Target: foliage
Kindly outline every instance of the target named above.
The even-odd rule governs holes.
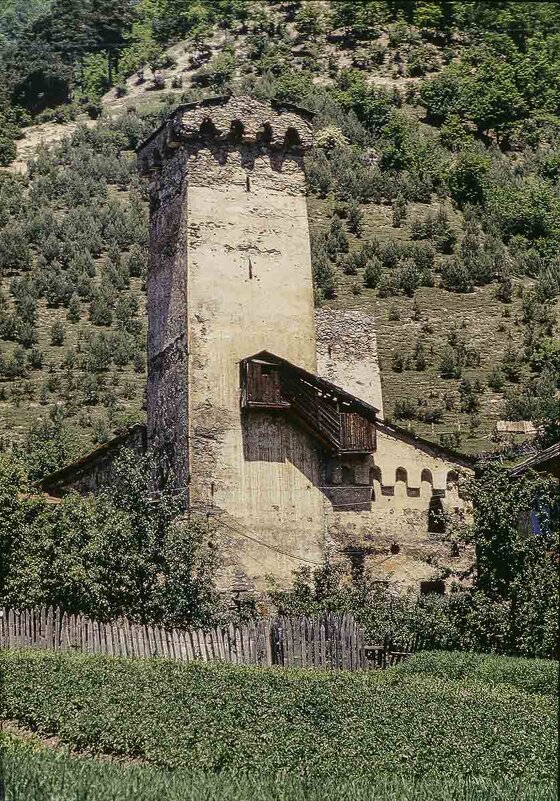
[[[129,765],[69,755],[65,749],[46,748],[34,740],[26,741],[4,733],[0,738],[0,754],[7,788],[14,788],[32,798],[39,798],[45,792],[61,801],[70,801],[87,796],[92,801],[150,801],[155,796],[161,801],[180,798],[184,801],[233,801],[281,801],[287,797],[292,801],[320,801],[326,796],[332,801],[369,801],[372,797],[384,801],[555,801],[555,789],[552,783],[530,784],[489,779],[456,777],[445,774],[424,779],[406,778],[399,774],[377,776],[373,780],[338,778],[312,780],[280,772],[274,775],[249,774],[245,771],[230,769],[214,773],[188,769],[167,771],[149,766]]]
[[[453,681],[470,680],[480,681],[493,686],[508,685],[526,693],[555,696],[558,692],[557,675],[559,666],[555,661],[529,659],[469,653],[439,652],[420,652],[399,666],[399,672],[407,674],[423,674],[442,677]]]
[[[451,771],[456,776],[475,775],[479,777],[531,783],[555,780],[555,699],[546,695],[526,694],[510,686],[491,686],[476,680],[456,682],[442,677],[376,670],[365,674],[273,669],[149,659],[140,660],[31,651],[1,652],[0,663],[4,679],[3,716],[35,728],[38,732],[55,734],[67,745],[84,750],[143,759],[156,766],[217,771],[227,769],[274,773],[281,770],[315,779],[371,780],[388,773],[410,778]],[[432,720],[439,721],[436,737]]]
[[[531,475],[512,481],[503,470],[495,468],[488,470],[474,486],[475,514],[471,537],[475,544],[477,555],[477,587],[491,598],[506,600],[510,607],[510,621],[509,640],[519,652],[532,654],[551,653],[558,647],[558,591],[557,562],[560,552],[560,505],[554,480]]]
[[[142,458],[125,449],[114,465],[111,482],[99,496],[86,498],[71,494],[54,506],[23,494],[28,488],[18,462],[10,455],[0,457],[0,464],[7,479],[2,485],[0,501],[5,526],[1,543],[2,563],[5,567],[0,588],[1,603],[19,607],[38,605],[59,605],[71,612],[80,612],[105,620],[125,614],[139,621],[164,622],[168,625],[191,623],[206,624],[218,608],[212,584],[216,558],[205,526],[179,519],[180,500],[169,485],[155,500],[151,488],[155,466],[150,458]],[[49,438],[42,451],[33,439],[29,444],[37,455],[32,458],[39,471],[46,464],[53,470],[52,460],[67,461],[51,451],[57,439]],[[60,448],[64,448],[63,434],[59,434]]]

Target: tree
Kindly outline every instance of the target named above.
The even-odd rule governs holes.
[[[559,531],[560,510],[557,488],[552,480],[530,475],[512,481],[504,469],[490,468],[473,487],[475,512],[471,537],[476,547],[478,568],[476,586],[490,598],[500,598],[509,602],[510,628],[508,645],[519,652],[543,655],[555,652],[556,643],[558,595],[557,562],[560,552]]]
[[[467,268],[463,260],[457,257],[453,257],[444,263],[441,270],[441,278],[442,286],[450,291],[465,293],[474,291],[474,284]]]
[[[5,135],[0,135],[0,167],[6,167],[16,158],[17,152],[17,148],[13,139]]]
[[[63,323],[60,321],[55,321],[52,325],[50,330],[51,344],[55,346],[62,346],[64,342],[65,332]]]
[[[21,453],[28,468],[30,480],[35,480],[55,471],[69,463],[76,453],[76,444],[74,436],[68,428],[64,420],[64,413],[61,405],[51,407],[47,417],[40,419],[28,430]]]
[[[112,343],[110,337],[103,333],[99,333],[92,336],[88,341],[86,347],[86,365],[89,372],[103,372],[109,369],[112,359]]]
[[[462,206],[469,204],[478,204],[483,202],[487,175],[490,165],[490,158],[470,151],[465,151],[460,153],[450,170],[447,179],[452,197]]]
[[[312,39],[314,42],[322,32],[324,27],[323,16],[321,8],[315,2],[307,2],[301,6],[296,15],[295,20],[295,27],[303,40]]]
[[[49,505],[39,496],[30,495],[22,464],[9,455],[0,454],[0,603],[22,608],[41,605],[62,606],[68,613],[83,613],[101,620],[111,620],[124,615],[139,622],[170,626],[205,625],[212,623],[219,604],[212,580],[217,562],[208,525],[180,519],[181,499],[169,483],[155,495],[152,490],[155,466],[152,457],[144,457],[125,449],[114,464],[111,481],[99,496],[83,498],[76,494],[69,495],[59,504]]]
[[[327,251],[333,259],[339,253],[347,253],[349,248],[348,238],[341,220],[336,216],[332,218],[330,228],[326,242]]]
[[[112,324],[113,316],[110,304],[105,296],[98,292],[90,304],[89,315],[91,321],[94,325],[103,326],[109,326]]]
[[[400,287],[404,294],[412,297],[420,284],[420,274],[413,260],[407,258],[403,263],[399,273],[399,279]]]
[[[392,209],[392,224],[394,228],[400,228],[402,222],[406,217],[406,201],[403,196],[399,194],[393,204]]]
[[[455,351],[452,347],[446,346],[442,354],[439,367],[439,371],[442,378],[460,378],[462,370]]]
[[[6,227],[0,231],[0,274],[8,270],[26,270],[30,268],[32,263],[31,253],[26,236],[21,226],[17,223]]]
[[[369,288],[374,288],[378,285],[383,269],[381,262],[377,257],[373,256],[366,263],[364,274],[364,285]]]
[[[69,322],[76,323],[80,321],[81,317],[81,306],[79,298],[75,293],[71,297],[68,305],[67,318]]]
[[[347,217],[349,230],[357,236],[360,236],[363,228],[363,213],[358,203],[353,200],[348,207]]]

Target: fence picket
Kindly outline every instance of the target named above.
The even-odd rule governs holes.
[[[102,623],[79,614],[70,615],[56,607],[21,610],[3,609],[0,621],[0,648],[31,648],[105,654],[113,656],[142,657],[157,656],[182,661],[209,660],[246,664],[312,667],[330,670],[357,670],[398,664],[425,644],[417,635],[397,644],[388,632],[382,645],[365,647],[363,631],[350,614],[325,614],[316,618],[280,616],[274,619],[251,621],[242,626],[217,627],[211,630],[166,628],[132,623],[126,618],[111,623]]]

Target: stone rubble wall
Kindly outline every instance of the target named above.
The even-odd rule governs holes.
[[[161,173],[153,173],[150,185],[150,247],[147,292],[148,325],[147,348],[148,363],[147,400],[148,445],[159,453],[163,472],[173,470],[177,487],[187,487],[189,473],[188,454],[188,378],[186,281],[187,275],[186,221],[185,217],[187,180],[184,159],[174,158],[165,162]]]
[[[335,309],[324,307],[316,309],[317,364],[319,375],[331,381],[347,391],[379,409],[381,418],[383,415],[383,406],[381,380],[378,359],[374,316],[357,309]]]

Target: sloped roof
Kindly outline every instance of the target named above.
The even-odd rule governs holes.
[[[334,394],[342,400],[352,404],[355,408],[360,409],[366,417],[377,416],[380,410],[376,407],[349,393],[337,385],[306,370],[268,351],[264,350],[242,360],[244,362],[260,360],[280,365],[292,372],[313,386],[330,394]]]
[[[478,457],[462,453],[451,448],[438,444],[412,433],[407,429],[392,423],[379,420],[377,426],[379,431],[384,432],[404,441],[426,452],[453,462],[470,469],[474,469]]]
[[[326,379],[320,377],[268,351],[264,350],[241,361],[261,360],[279,364],[293,372],[317,388],[336,394],[343,400],[351,404],[369,418],[375,417],[376,426],[379,431],[384,432],[404,441],[424,451],[448,460],[472,470],[476,461],[475,457],[459,452],[413,434],[409,431],[392,423],[387,423],[378,417],[379,409],[344,390]]]
[[[138,423],[130,426],[121,433],[75,460],[69,464],[35,482],[35,486],[48,493],[60,488],[67,482],[77,479],[100,463],[116,454],[120,448],[129,443],[134,436],[139,437],[145,448],[146,436],[146,425]]]
[[[515,467],[510,470],[510,476],[515,477],[519,476],[531,469],[540,470],[546,470],[548,465],[552,466],[554,462],[560,463],[560,441],[551,446],[533,455]]]

